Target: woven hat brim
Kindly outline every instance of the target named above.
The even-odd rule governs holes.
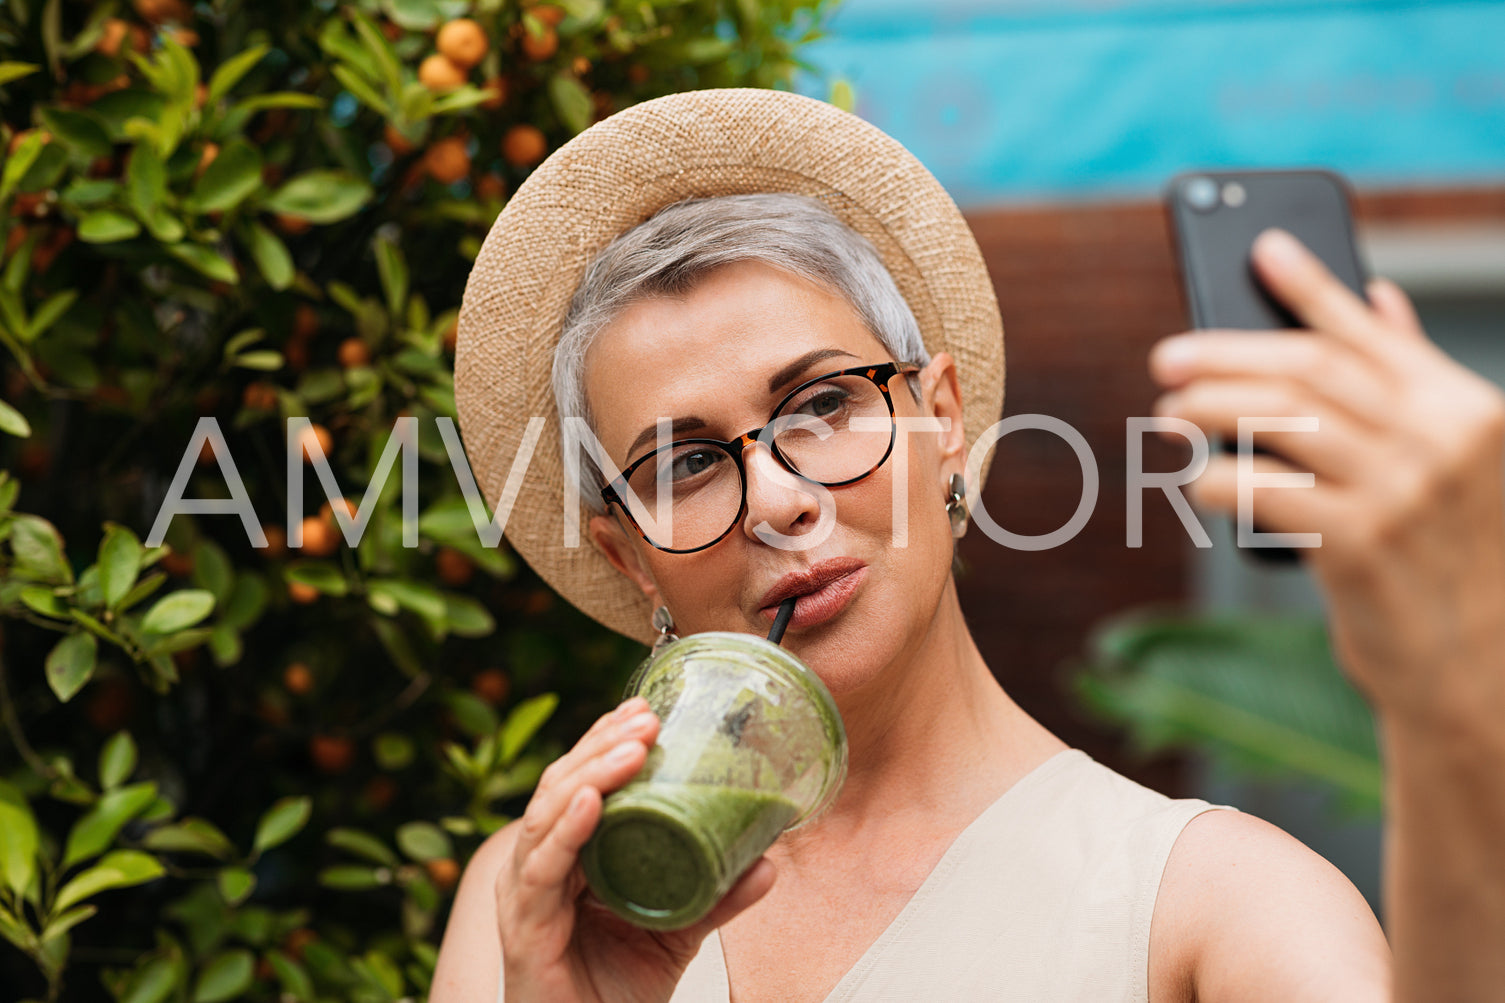
[[[588,541],[588,507],[580,505],[579,547],[564,547],[564,481],[558,417],[551,386],[553,356],[564,316],[590,261],[617,236],[683,198],[758,192],[791,192],[816,197],[874,245],[918,321],[928,352],[950,352],[958,362],[968,446],[1001,415],[1004,376],[1003,331],[993,286],[974,236],[944,187],[902,145],[868,122],[824,102],[787,92],[741,88],[691,91],[640,103],[597,123],[554,152],[519,187],[493,225],[470,273],[460,312],[455,364],[455,397],[465,449],[481,490],[493,507],[509,504],[502,496],[530,418],[543,417],[547,423],[507,517],[506,536],[514,549],[561,595],[598,621],[627,636],[651,641],[650,604]]]

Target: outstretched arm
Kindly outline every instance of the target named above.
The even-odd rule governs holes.
[[[1241,416],[1317,416],[1319,431],[1255,433],[1255,443],[1274,454],[1253,456],[1256,472],[1313,472],[1314,487],[1259,495],[1259,521],[1267,531],[1321,532],[1322,546],[1302,553],[1326,594],[1334,655],[1375,706],[1387,771],[1386,911],[1395,958],[1395,997],[1400,1000],[1491,999],[1505,984],[1505,698],[1505,394],[1449,358],[1427,338],[1403,293],[1388,281],[1372,283],[1367,304],[1338,283],[1318,260],[1287,235],[1271,232],[1257,242],[1253,261],[1268,288],[1311,329],[1304,332],[1210,332],[1165,339],[1151,355],[1152,374],[1169,390],[1155,409],[1232,438]],[[1230,513],[1237,509],[1236,460],[1218,455],[1191,489],[1198,505]]]

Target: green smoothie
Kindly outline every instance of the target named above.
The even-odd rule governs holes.
[[[800,805],[776,793],[704,784],[649,783],[632,784],[613,795],[611,810],[582,852],[582,863],[592,888],[604,903],[639,926],[665,930],[682,928],[703,917],[800,812]]]
[[[809,822],[834,800],[846,773],[846,741],[842,722],[827,688],[793,654],[761,638],[743,634],[709,633],[682,638],[642,664],[627,692],[644,696],[660,719],[659,737],[642,769],[626,786],[606,797],[600,823],[580,855],[587,880],[599,899],[619,915],[642,927],[667,930],[687,927],[706,915],[784,830]]]

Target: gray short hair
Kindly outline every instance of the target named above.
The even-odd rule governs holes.
[[[646,221],[620,235],[592,261],[568,308],[554,357],[552,381],[559,417],[579,417],[591,422],[584,386],[585,361],[595,336],[633,303],[659,296],[682,296],[719,266],[739,261],[758,260],[816,283],[844,297],[870,331],[897,362],[923,367],[929,360],[916,319],[872,244],[816,198],[792,193],[755,193],[687,199],[671,204]],[[599,489],[582,494],[593,510],[602,511]],[[605,482],[588,455],[582,464],[601,487]]]

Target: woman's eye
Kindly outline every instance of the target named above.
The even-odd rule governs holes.
[[[713,450],[696,450],[678,454],[672,461],[670,473],[671,480],[681,480],[702,474],[719,462],[719,454]]]
[[[821,418],[828,417],[839,412],[847,402],[848,395],[843,391],[833,388],[821,390],[799,404],[795,412]]]

